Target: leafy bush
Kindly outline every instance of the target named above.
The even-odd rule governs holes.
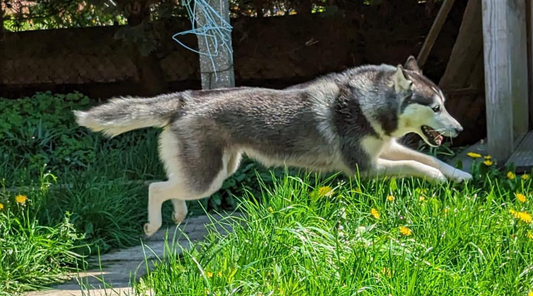
[[[78,93],[64,95],[47,93],[38,93],[34,96],[16,100],[0,99],[0,117],[4,120],[0,121],[0,138],[4,160],[8,159],[11,164],[3,173],[7,176],[22,177],[26,173],[35,178],[46,163],[49,169],[80,168],[94,158],[94,150],[95,142],[93,137],[86,137],[82,131],[76,130],[72,112],[73,109],[87,107],[90,102],[88,98]]]

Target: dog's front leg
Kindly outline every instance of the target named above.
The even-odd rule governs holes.
[[[410,176],[422,178],[439,183],[443,183],[447,180],[445,176],[442,172],[435,168],[413,160],[401,160],[395,161],[387,159],[378,158],[375,163],[374,167],[368,173],[371,177],[375,176],[382,177],[386,176],[391,177],[401,177]]]
[[[468,173],[453,167],[443,162],[436,158],[419,152],[411,149],[400,144],[393,140],[388,147],[383,151],[380,157],[391,160],[411,160],[419,162],[437,169],[441,172],[447,177],[458,182],[466,181],[472,179],[472,175]]]

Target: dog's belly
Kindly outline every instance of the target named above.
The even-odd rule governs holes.
[[[335,153],[331,155],[314,155],[310,154],[296,155],[279,155],[271,154],[252,149],[244,149],[244,154],[253,159],[260,162],[267,167],[282,167],[286,166],[290,167],[301,168],[309,170],[322,172],[329,171],[344,171],[344,165],[340,159],[339,153]]]

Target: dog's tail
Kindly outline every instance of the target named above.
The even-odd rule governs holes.
[[[112,137],[133,130],[148,127],[163,127],[169,122],[173,114],[180,108],[181,94],[175,94],[173,95],[162,95],[152,98],[117,98],[111,99],[105,104],[91,108],[87,111],[74,111],[77,124],[88,128],[96,132],[101,132],[106,135]]]

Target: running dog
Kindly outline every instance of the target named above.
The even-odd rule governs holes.
[[[174,207],[173,220],[179,224],[187,214],[186,200],[195,200],[207,197],[219,190],[224,180],[236,171],[243,154],[268,166],[287,166],[322,172],[339,172],[352,176],[359,172],[363,177],[408,176],[424,178],[433,182],[445,182],[448,178],[458,182],[470,180],[472,176],[435,158],[403,146],[396,140],[409,133],[418,133],[427,144],[435,147],[441,144],[444,136],[455,137],[464,129],[445,109],[445,95],[433,82],[423,75],[414,57],[410,56],[404,65],[366,65],[323,76],[311,81],[281,90],[250,87],[242,87],[207,90],[190,90],[148,98],[116,98],[86,111],[74,111],[78,124],[111,137],[136,129],[151,127],[163,128],[159,141],[160,147],[159,153],[167,171],[168,181],[151,183],[149,189],[148,222],[143,229],[148,237],[154,234],[162,225],[161,208],[163,201],[171,199]]]

